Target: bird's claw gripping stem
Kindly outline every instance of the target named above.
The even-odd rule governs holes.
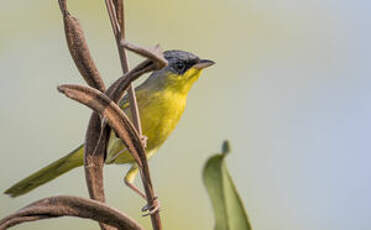
[[[145,148],[146,150],[147,146],[148,137],[144,135],[141,136],[141,141],[144,148]]]
[[[142,215],[144,217],[150,215],[151,215],[156,212],[160,210],[160,202],[157,196],[155,196],[153,200],[152,205],[146,204],[148,205],[146,205],[140,210],[143,212],[148,212]]]

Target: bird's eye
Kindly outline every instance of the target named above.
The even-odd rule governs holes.
[[[185,64],[182,62],[177,62],[175,65],[176,70],[179,72],[183,72],[185,68]]]

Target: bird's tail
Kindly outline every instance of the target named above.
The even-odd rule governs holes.
[[[83,165],[83,144],[67,155],[52,163],[29,176],[14,185],[4,192],[12,197],[16,197],[27,193],[43,184],[48,182],[65,173],[79,166]]]

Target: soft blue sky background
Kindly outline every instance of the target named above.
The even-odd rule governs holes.
[[[203,57],[216,60],[217,65],[206,71],[191,92],[187,109],[179,126],[151,163],[156,190],[161,200],[163,221],[166,229],[212,229],[213,222],[210,204],[201,181],[201,167],[209,156],[219,150],[222,140],[230,139],[234,153],[228,157],[228,166],[245,203],[253,226],[260,230],[309,230],[316,229],[339,230],[351,229],[364,230],[371,228],[371,172],[370,165],[371,93],[370,88],[371,32],[370,1],[316,0],[239,0],[135,1],[127,0],[128,37],[130,41],[149,46],[159,43],[166,49],[178,48],[194,52]],[[54,87],[63,83],[83,83],[67,51],[57,1],[5,1],[0,9],[0,116],[1,138],[0,189],[4,190],[16,181],[73,149],[82,141],[90,110],[60,95]],[[96,62],[107,83],[111,82],[120,75],[119,63],[103,1],[70,1],[70,11],[80,19]],[[78,169],[23,197],[12,199],[0,194],[0,216],[4,216],[37,199],[56,194],[69,194],[87,196],[82,169]],[[140,217],[139,208],[145,204],[123,185],[122,178],[128,166],[111,166],[106,168],[105,181],[109,203],[137,218],[148,227],[149,221]],[[94,222],[66,218],[19,226],[15,229],[60,229],[71,228],[88,229],[97,228]],[[139,60],[132,55],[132,63]]]

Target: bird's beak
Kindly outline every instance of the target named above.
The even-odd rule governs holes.
[[[198,63],[193,66],[193,68],[195,68],[201,70],[210,66],[214,65],[216,63],[213,61],[205,59],[201,59]]]

